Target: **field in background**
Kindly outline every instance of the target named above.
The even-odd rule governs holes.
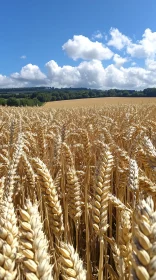
[[[28,107],[0,107],[0,253],[0,279],[9,280],[138,280],[156,279],[156,169],[156,104],[140,105],[143,99],[106,98],[102,99],[85,100],[86,104],[92,101],[102,105],[101,100],[110,102],[114,106],[94,107],[85,108],[84,100],[56,102],[51,104],[71,104],[76,107],[81,101],[84,107],[72,109],[55,109],[43,107],[32,108]],[[126,101],[139,100],[139,105],[114,105],[120,101]]]
[[[62,101],[48,102],[43,106],[46,108],[67,108],[78,107],[97,106],[109,105],[126,104],[147,104],[152,103],[156,104],[156,99],[155,97],[151,98],[137,98],[121,97],[106,97],[104,98],[94,98],[82,99],[68,100]]]

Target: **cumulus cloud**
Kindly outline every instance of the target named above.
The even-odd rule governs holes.
[[[120,32],[118,29],[112,28],[110,31],[111,38],[108,42],[107,44],[108,46],[112,46],[119,50],[121,50],[124,48],[126,48],[126,52],[132,57],[140,58],[154,58],[156,55],[156,32],[152,32],[149,28],[145,30],[142,36],[142,39],[137,41],[136,43],[133,43],[132,40]]]
[[[142,89],[149,86],[150,84],[152,85],[154,81],[155,85],[156,83],[156,74],[154,79],[152,79],[150,77],[150,71],[148,71],[145,69],[138,67],[132,67],[126,68],[122,67],[119,69],[118,69],[113,65],[109,65],[106,70],[107,76],[107,87],[108,85],[108,88],[111,83],[112,87],[122,88],[133,89]]]
[[[43,73],[42,73],[40,69],[37,65],[27,64],[26,66],[22,67],[21,71],[19,73],[17,72],[13,73],[9,76],[7,76],[0,74],[0,87],[3,88],[11,88],[21,87],[40,86],[46,86],[48,83],[49,82],[47,76]]]
[[[23,59],[26,59],[26,55],[23,55],[19,58]]]
[[[147,29],[146,29],[142,37],[143,39],[139,41],[136,43],[130,43],[127,47],[127,53],[131,55],[132,57],[143,58],[149,57],[154,58],[156,54],[156,32],[152,32],[149,28]]]
[[[27,83],[23,81],[24,82],[18,81],[16,80],[11,78],[11,75],[10,77],[3,75],[0,74],[0,88],[12,88],[21,87],[25,87],[30,85],[30,84],[28,81]]]
[[[112,88],[131,89],[142,89],[151,86],[151,87],[156,86],[156,74],[154,70],[146,69],[139,67],[132,67],[124,68],[122,65],[119,69],[116,65],[112,64],[104,68],[102,62],[98,60],[87,61],[81,62],[77,67],[66,66],[60,67],[56,62],[52,60],[46,64],[48,71],[48,77],[50,85],[56,87],[86,87],[102,89]]]
[[[131,41],[128,37],[123,34],[116,28],[111,28],[110,32],[111,38],[108,42],[107,44],[108,46],[112,46],[119,50],[123,49],[123,48],[131,43]]]
[[[19,74],[18,72],[11,74],[11,78],[17,81],[22,82],[30,82],[36,84],[46,84],[47,80],[47,78],[45,74],[41,72],[41,71],[37,65],[28,64],[22,68]]]
[[[58,66],[58,64],[53,60],[52,60],[47,63],[46,62],[46,66],[48,71],[48,77],[50,85],[56,87],[73,87],[77,84],[78,84],[81,79],[80,77],[80,73],[77,71],[77,67],[74,67],[66,65],[62,67]]]
[[[20,73],[14,73],[9,77],[0,75],[0,87],[13,87],[36,86],[43,85],[55,87],[84,87],[102,89],[114,88],[129,89],[142,89],[148,87],[156,87],[156,61],[152,61],[150,60],[146,61],[146,68],[136,67],[135,66],[126,68],[120,65],[120,68],[115,64],[111,64],[106,67],[104,67],[101,61],[93,59],[95,60],[81,62],[78,66],[73,66],[65,65],[61,67],[53,60],[46,62],[47,76],[41,72],[38,66],[34,65],[27,65],[21,69]],[[121,59],[116,56],[116,58]]]
[[[126,58],[124,58],[117,54],[115,54],[113,58],[114,63],[115,61],[116,66],[120,66],[127,62],[129,60]]]
[[[4,75],[1,75],[0,73],[0,87],[5,88],[6,86],[7,88],[9,84],[10,88],[12,84],[13,86],[13,81],[8,77]]]
[[[96,41],[96,42],[91,41],[90,39],[82,35],[76,35],[72,38],[74,39],[69,39],[62,47],[62,49],[66,52],[68,56],[75,60],[79,59],[90,60],[94,59],[103,60],[107,60],[112,58],[113,54],[113,52],[107,47],[101,43]]]
[[[156,69],[156,60],[148,59],[146,59],[145,64],[148,70],[153,71],[155,71]]]
[[[56,87],[93,87],[97,87],[97,84],[101,85],[102,81],[104,77],[104,69],[102,64],[101,61],[97,60],[93,60],[89,62],[85,61],[80,63],[77,67],[67,66],[60,67],[56,62],[52,60],[47,63],[46,66],[48,70],[48,77],[52,84]]]

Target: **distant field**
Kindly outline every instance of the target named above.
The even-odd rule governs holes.
[[[118,97],[109,97],[107,98],[96,98],[82,99],[68,100],[51,102],[47,102],[44,106],[44,107],[49,108],[68,108],[77,107],[81,107],[86,106],[84,107],[91,106],[102,106],[106,104],[110,105],[123,104],[144,104],[155,103],[156,105],[156,98],[138,98]]]

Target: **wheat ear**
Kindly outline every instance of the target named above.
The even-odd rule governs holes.
[[[17,267],[16,263],[18,248],[18,240],[17,236],[18,236],[17,220],[15,214],[14,207],[11,196],[6,197],[1,201],[0,208],[0,245],[1,243],[0,250],[0,279],[6,279],[12,280],[16,279],[17,271]]]
[[[123,279],[129,279],[130,275],[131,259],[131,254],[132,250],[131,241],[132,236],[131,229],[132,229],[130,212],[125,210],[122,210],[120,213],[119,233],[119,241],[120,255],[122,258],[124,262],[124,267],[125,269]]]
[[[67,181],[66,186],[67,198],[69,210],[69,216],[73,219],[75,223],[79,225],[81,214],[82,216],[82,207],[81,194],[81,190],[80,186],[76,173],[75,169],[68,169],[66,173]]]
[[[154,212],[154,205],[153,201],[151,197],[149,197],[145,200],[141,200],[134,213],[133,244],[132,243],[133,248],[132,263],[132,268],[131,279],[136,279],[136,275],[139,280],[145,280],[150,279],[154,280],[156,277],[156,263],[155,259],[156,253],[156,212]]]
[[[27,280],[35,279],[46,280],[53,280],[52,271],[52,266],[50,263],[50,256],[48,253],[48,242],[43,231],[43,226],[40,215],[38,211],[38,206],[36,203],[32,204],[28,198],[25,205],[25,209],[20,209],[20,252],[23,259],[24,273]]]
[[[107,218],[108,207],[111,179],[111,174],[113,166],[113,157],[108,146],[105,145],[99,161],[99,165],[97,168],[96,183],[94,186],[94,199],[92,203],[93,209],[93,226],[95,231],[99,236],[103,235],[106,231],[108,227],[108,223]]]
[[[66,163],[65,170],[64,169],[66,179],[65,186],[65,190],[67,194],[68,213],[72,220],[74,221],[76,230],[76,247],[78,251],[78,231],[80,222],[80,218],[82,214],[82,207],[81,188],[80,183],[79,183],[74,164],[73,158],[70,150],[68,146],[64,142],[62,147],[64,154]]]
[[[110,191],[111,185],[111,177],[113,165],[113,157],[108,146],[104,144],[102,153],[97,172],[96,183],[94,187],[94,191],[93,210],[93,227],[97,235],[99,235],[100,241],[100,250],[99,269],[98,280],[103,280],[103,267],[104,245],[104,235],[107,230],[108,226],[108,209],[109,199],[108,195]]]
[[[67,279],[75,280],[73,279],[82,280],[86,280],[86,272],[83,267],[83,263],[80,259],[78,254],[77,254],[72,246],[61,241],[59,249],[60,258],[59,260],[61,264],[61,277],[62,275],[63,279],[69,280]]]
[[[35,177],[36,177],[33,169],[28,159],[26,154],[23,152],[22,156],[22,160],[24,165],[26,176],[28,183],[29,187],[27,188],[28,194],[29,192],[30,197],[34,197],[35,191]]]
[[[10,162],[10,166],[8,168],[8,172],[6,180],[6,183],[4,195],[13,195],[14,189],[14,184],[15,182],[14,177],[16,173],[17,168],[20,158],[21,157],[24,144],[23,137],[22,133],[20,133],[18,137],[17,143],[16,145],[16,149],[13,155],[12,161]]]
[[[123,275],[125,272],[125,264],[123,258],[121,257],[120,250],[117,245],[115,241],[113,240],[111,240],[111,244],[110,242],[113,257],[115,265],[116,270],[121,280],[122,278],[123,280]]]
[[[60,202],[57,192],[57,190],[53,182],[53,180],[51,176],[49,171],[46,166],[40,159],[36,158],[37,159],[33,159],[33,164],[39,179],[40,184],[41,188],[41,192],[43,196],[43,199],[48,207],[49,221],[54,234],[58,236],[60,236],[62,233],[64,229],[63,220],[62,208]]]

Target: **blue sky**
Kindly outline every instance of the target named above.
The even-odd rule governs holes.
[[[156,23],[155,19],[156,9],[156,0],[150,0],[76,0],[1,0],[0,7],[1,12],[0,17],[0,87],[37,86],[42,85],[60,87],[71,87],[84,86],[94,88],[132,88],[141,89],[150,86],[156,86],[156,62],[155,58],[156,52]]]

